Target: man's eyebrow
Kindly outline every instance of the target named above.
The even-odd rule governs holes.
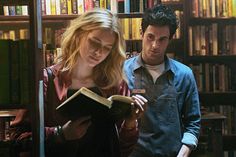
[[[170,37],[164,36],[162,36],[158,39],[165,39]]]

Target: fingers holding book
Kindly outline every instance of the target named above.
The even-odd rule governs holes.
[[[125,119],[125,123],[124,124],[125,128],[132,128],[136,127],[136,120],[140,118],[144,112],[145,111],[147,102],[148,102],[147,99],[140,95],[133,95],[132,98],[134,100],[131,104],[131,115]]]
[[[63,132],[64,135],[66,140],[72,140],[79,139],[85,135],[87,131],[87,130],[91,124],[91,116],[85,116],[87,117],[82,117],[74,121],[69,121],[65,124],[64,124],[62,128]]]
[[[132,116],[136,117],[134,118],[136,119],[140,118],[144,111],[145,111],[147,102],[148,102],[147,99],[140,95],[133,95],[132,98],[134,101],[132,104]]]

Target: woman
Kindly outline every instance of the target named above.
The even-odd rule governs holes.
[[[73,93],[82,87],[86,87],[103,96],[108,97],[114,94],[131,95],[124,80],[122,67],[125,59],[124,40],[121,33],[121,29],[117,18],[110,12],[106,10],[96,9],[85,13],[72,21],[63,36],[62,41],[62,55],[58,58],[58,63],[44,70],[44,85],[45,105],[46,147],[46,156],[67,156],[90,157],[94,156],[111,157],[128,156],[133,146],[136,142],[138,134],[137,129],[137,123],[136,119],[144,112],[143,108],[148,100],[139,95],[132,96],[133,100],[131,115],[125,119],[120,123],[116,125],[112,123],[108,120],[104,122],[97,122],[90,116],[80,118],[75,121],[68,121],[55,112],[55,108]],[[17,137],[20,139],[24,138],[28,134],[24,133]],[[16,118],[17,123],[22,118]],[[52,75],[52,85],[50,80]],[[18,117],[24,117],[22,115]]]

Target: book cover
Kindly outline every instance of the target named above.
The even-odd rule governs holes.
[[[55,109],[62,115],[62,116],[67,118],[70,120],[74,120],[80,117],[91,115],[93,119],[102,119],[107,118],[114,121],[117,121],[124,118],[130,114],[131,112],[131,102],[133,102],[132,98],[130,97],[119,95],[114,95],[108,98],[105,98],[90,90],[84,87],[81,88],[81,89],[76,92]]]

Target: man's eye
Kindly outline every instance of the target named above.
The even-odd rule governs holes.
[[[149,40],[154,40],[154,36],[150,35],[148,35],[147,38]]]

